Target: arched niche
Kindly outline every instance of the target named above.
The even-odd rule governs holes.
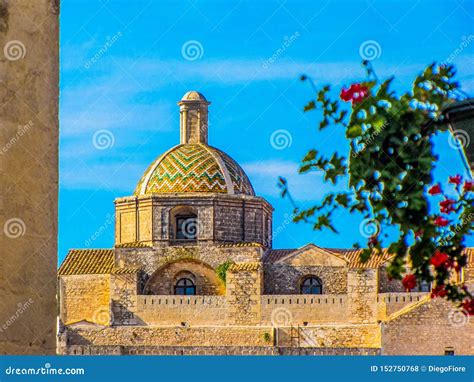
[[[178,281],[182,279],[189,279],[195,284],[195,295],[221,295],[225,294],[225,285],[217,276],[216,271],[209,265],[196,259],[183,259],[171,262],[164,265],[155,271],[148,280],[144,288],[144,294],[153,295],[171,295],[175,294]]]

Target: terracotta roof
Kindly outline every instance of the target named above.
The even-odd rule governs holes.
[[[268,262],[271,263],[276,262],[281,259],[295,251],[297,250],[295,249],[272,249],[267,251],[264,258],[264,262]]]
[[[229,268],[228,270],[232,272],[245,271],[255,271],[261,268],[261,264],[259,263],[252,262],[254,263],[242,263],[232,264]]]
[[[237,243],[228,243],[220,244],[219,247],[262,247],[262,244],[253,242],[239,242]]]
[[[115,246],[117,248],[150,248],[151,246],[143,242],[131,242],[129,243],[122,243]]]
[[[374,251],[367,262],[362,262],[359,256],[363,253],[363,249],[326,249],[329,251],[341,254],[349,261],[349,268],[361,268],[365,269],[372,268],[378,268],[392,257],[394,255],[389,254],[387,249],[383,249],[381,253],[377,253]]]
[[[390,260],[394,255],[389,253],[387,249],[383,249],[381,254],[373,254],[368,261],[364,263],[360,261],[360,254],[362,253],[362,249],[357,250],[349,249],[327,249],[327,250],[340,253],[344,255],[350,263],[350,267],[355,268],[376,268],[382,265],[386,262]],[[474,267],[474,248],[466,248],[465,251],[468,255],[467,267]]]
[[[382,255],[372,255],[368,262],[364,263],[360,262],[360,254],[362,253],[362,249],[355,250],[353,249],[344,249],[324,248],[320,248],[323,250],[332,253],[337,256],[342,256],[349,262],[348,266],[351,268],[377,268],[391,257],[385,248],[382,253]],[[297,249],[284,249],[270,250],[265,254],[264,261],[266,262],[273,263],[278,261],[284,258],[290,254],[301,250],[301,248]]]
[[[349,263],[349,268],[360,268],[364,269],[373,268],[378,268],[390,259],[393,255],[389,254],[387,249],[383,249],[381,254],[374,253],[367,262],[362,262],[360,258],[363,249],[351,249],[329,248],[321,248],[326,251],[343,256]],[[264,259],[265,262],[273,263],[278,261],[290,254],[301,249],[274,249],[266,252]],[[468,267],[474,267],[474,248],[466,248],[465,250],[468,255]]]
[[[74,249],[69,251],[69,252],[59,269],[58,274],[61,275],[97,274],[109,274],[113,272],[114,266],[114,253],[113,249]]]

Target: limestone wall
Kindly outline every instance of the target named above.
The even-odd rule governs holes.
[[[300,284],[303,277],[309,275],[314,275],[321,279],[322,284],[323,293],[328,294],[342,294],[347,292],[347,267],[321,266],[295,266],[291,264],[280,263],[282,264],[266,264],[264,270],[264,290],[265,294],[300,294]]]
[[[82,345],[73,345],[66,348],[62,354],[73,355],[173,355],[177,356],[192,355],[261,355],[275,356],[282,355],[380,355],[380,349],[374,348],[312,348],[306,347],[302,348],[292,347],[249,346],[214,346],[210,347],[194,346],[107,346]]]
[[[59,290],[60,318],[63,324],[67,325],[79,321],[85,320],[98,324],[107,325],[111,322],[110,305],[110,275],[77,275],[73,276],[61,276],[59,279]]]
[[[327,325],[313,326],[294,328],[288,327],[278,328],[276,335],[278,346],[322,347],[337,348],[343,347],[350,348],[355,348],[359,347],[368,348],[381,348],[381,330],[379,324],[370,324],[368,325]],[[299,335],[299,341],[295,337]]]
[[[56,316],[57,220],[58,162],[58,26],[59,0],[0,0],[0,236],[0,328],[0,354],[51,354],[55,352]],[[29,300],[33,301],[26,310],[22,308]]]
[[[467,267],[464,271],[464,280],[470,280],[470,281],[474,280],[474,267]]]
[[[378,320],[384,320],[391,315],[401,310],[402,309],[418,303],[429,294],[422,292],[412,292],[410,293],[380,293],[377,297]]]
[[[392,320],[382,324],[382,353],[388,355],[444,355],[446,348],[452,348],[456,354],[465,354],[474,355],[474,323],[451,303],[445,300],[437,298],[421,304],[412,310]]]
[[[263,289],[262,271],[260,263],[253,263],[249,264],[237,264],[230,267],[227,273],[226,288],[226,293],[228,312],[228,323],[236,325],[246,325],[259,324],[261,320],[261,297]]]
[[[226,305],[226,300],[224,296],[144,296],[142,295],[137,297],[137,306],[136,317],[142,321],[149,325],[179,325],[202,326],[225,325],[227,312]]]
[[[348,273],[347,291],[348,293],[348,318],[350,323],[361,323],[365,324],[377,322],[378,309],[377,304],[377,270],[373,269],[350,269]]]
[[[110,288],[111,296],[112,323],[115,325],[135,325],[143,323],[135,317],[135,313],[137,306],[137,297],[139,282],[138,274],[132,274],[114,274],[110,276],[111,278]]]
[[[265,295],[261,297],[262,313],[262,323],[265,325],[284,326],[289,325],[302,325],[306,323],[310,325],[328,323],[342,323],[347,322],[347,316],[348,304],[346,295]]]
[[[323,325],[297,328],[283,327],[276,329],[269,327],[232,326],[228,327],[182,327],[178,326],[168,327],[98,327],[82,326],[70,327],[66,329],[63,345],[60,350],[62,354],[82,354],[74,353],[74,349],[81,351],[81,347],[93,345],[97,349],[109,350],[109,354],[120,353],[124,347],[142,354],[152,354],[157,347],[169,346],[171,350],[181,347],[191,347],[198,353],[201,347],[201,354],[209,354],[208,347],[229,348],[232,355],[232,347],[244,347],[248,349],[253,347],[280,348],[285,352],[284,348],[295,347],[310,349],[321,354],[330,354],[329,349],[334,349],[333,354],[341,354],[344,347],[347,353],[354,349],[363,349],[375,351],[381,347],[380,325]],[[299,341],[292,338],[297,332],[300,337]],[[254,354],[262,354],[261,351]]]
[[[402,292],[406,291],[401,282],[401,280],[393,279],[389,279],[385,267],[380,267],[378,273],[378,292],[381,293]]]
[[[265,339],[265,333],[271,332],[270,328],[260,327],[182,327],[175,326],[169,327],[102,327],[93,328],[85,326],[78,327],[68,328],[66,334],[68,343],[72,345],[88,345],[93,344],[97,346],[111,345],[136,346],[252,346],[268,346],[272,343]]]
[[[152,196],[119,198],[115,201],[116,207],[116,244],[129,243],[139,241],[149,244],[166,246],[174,241],[172,214],[173,209],[181,207],[189,207],[196,211],[198,219],[198,242],[203,244],[221,242],[257,242],[267,246],[271,241],[271,224],[272,208],[263,198],[240,195],[186,193],[186,195],[175,194]]]
[[[143,295],[135,295],[134,278],[130,275],[124,276],[112,275],[112,289],[115,289],[115,298],[112,298],[112,316],[109,321],[115,325],[181,325],[200,326],[229,325],[236,323],[235,310],[228,306],[226,296],[211,295],[205,296]],[[260,318],[258,325],[278,327],[292,325],[296,326],[334,324],[346,324],[349,320],[348,313],[350,306],[347,295],[321,295],[317,296],[305,295],[260,295],[261,304],[252,304],[249,296],[240,295],[229,300],[246,300],[249,311],[244,310],[241,314],[258,313]],[[107,302],[109,283],[108,276],[87,275],[78,277],[75,290],[71,288],[72,283],[66,275],[61,282],[61,292],[62,320],[66,324],[84,320],[107,325],[109,310]],[[378,320],[385,320],[391,315],[407,307],[419,303],[426,293],[405,293],[380,295],[378,299]],[[97,294],[92,290],[97,287]]]
[[[250,262],[259,261],[262,255],[262,247],[236,247],[200,245],[195,246],[178,246],[147,248],[116,248],[116,259],[119,266],[124,267],[137,266],[143,269],[146,278],[150,277],[158,270],[162,267],[172,263],[181,261],[186,262],[190,260],[202,262],[215,269],[219,265],[230,259],[235,262]],[[169,294],[169,291],[164,294]]]

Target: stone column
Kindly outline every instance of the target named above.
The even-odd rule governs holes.
[[[0,0],[0,220],[0,354],[55,354],[57,313],[56,301],[58,166],[58,30],[59,0]]]

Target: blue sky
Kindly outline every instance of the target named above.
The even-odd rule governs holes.
[[[291,205],[278,197],[277,177],[281,175],[288,179],[298,201],[303,207],[321,199],[331,188],[322,181],[320,174],[297,175],[298,162],[311,147],[328,154],[334,150],[348,152],[343,131],[329,129],[322,133],[316,132],[318,114],[303,114],[302,109],[311,96],[311,89],[297,78],[303,73],[310,74],[317,84],[329,83],[337,88],[365,78],[361,65],[361,45],[370,44],[376,47],[376,57],[372,62],[380,78],[395,74],[397,89],[407,89],[418,72],[434,60],[444,61],[450,57],[458,69],[458,77],[467,93],[474,94],[474,1],[389,1],[148,1],[82,1],[64,0],[61,6],[60,167],[60,216],[59,261],[63,259],[69,248],[112,247],[114,234],[113,221],[115,198],[132,194],[136,184],[146,168],[159,154],[179,143],[179,112],[176,103],[187,90],[199,90],[210,100],[210,144],[224,150],[243,166],[258,193],[274,205],[274,229],[281,227],[273,245],[278,248],[299,247],[309,242],[328,247],[350,247],[354,242],[363,240],[359,230],[360,216],[340,215],[335,221],[340,234],[313,231],[309,225],[288,223]],[[436,138],[436,149],[440,157],[435,176],[443,181],[452,173],[466,173],[458,152],[449,146],[447,135]],[[276,149],[270,138],[282,129],[289,141],[284,149]]]

